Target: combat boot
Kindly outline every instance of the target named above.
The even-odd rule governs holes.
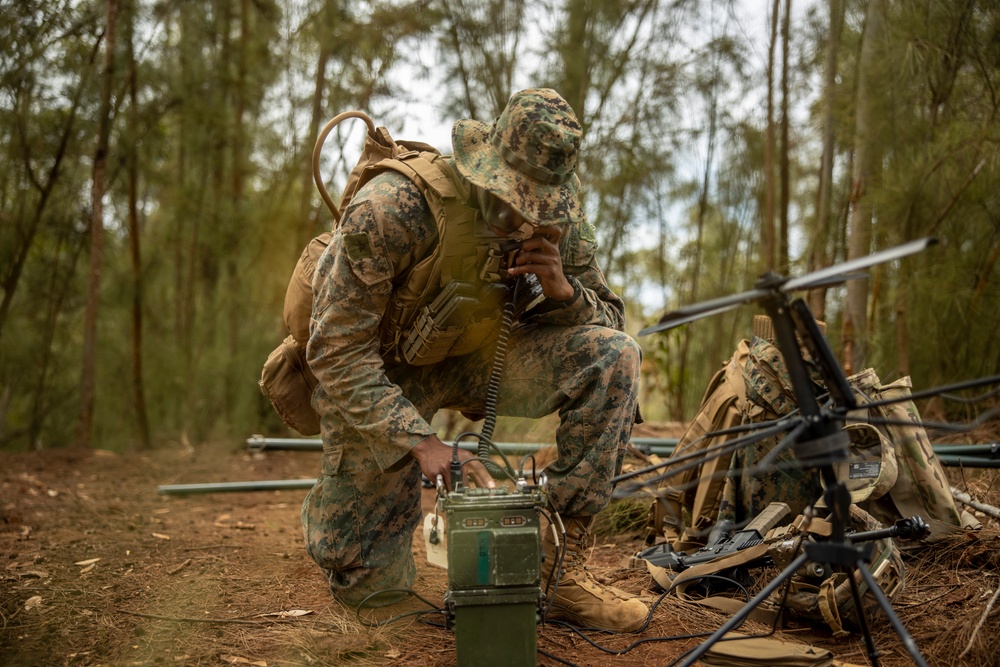
[[[589,546],[589,525],[592,517],[563,517],[566,533],[561,575],[556,584],[553,570],[558,571],[560,549],[556,547],[551,530],[545,531],[542,544],[546,555],[542,565],[542,585],[547,586],[546,599],[552,601],[546,618],[566,620],[579,627],[595,628],[620,633],[633,632],[643,627],[648,615],[648,609],[644,603],[619,589],[599,583],[588,570],[585,564],[586,552]]]

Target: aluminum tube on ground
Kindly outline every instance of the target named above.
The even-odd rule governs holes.
[[[246,440],[247,448],[252,451],[271,450],[291,450],[322,451],[322,441],[318,439],[272,438],[254,435]],[[679,438],[632,438],[631,443],[650,453],[660,455],[669,455],[678,442]],[[499,442],[495,445],[504,453],[527,453],[554,447],[553,443],[523,443]],[[459,444],[460,448],[470,451],[476,451],[478,443],[473,439],[463,441]]]
[[[273,490],[287,490],[310,489],[318,481],[314,479],[250,481],[213,483],[158,485],[158,493],[170,495],[182,495],[202,493],[262,491]]]

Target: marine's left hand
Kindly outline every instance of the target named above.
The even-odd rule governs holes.
[[[571,299],[575,290],[564,274],[558,244],[562,229],[556,225],[538,227],[533,236],[524,241],[520,251],[516,256],[514,265],[507,270],[510,275],[532,273],[536,275],[544,293],[548,298],[559,301]]]

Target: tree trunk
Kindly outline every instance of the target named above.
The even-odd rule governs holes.
[[[594,6],[586,0],[569,0],[567,4],[566,37],[562,65],[564,69],[562,85],[560,92],[575,111],[584,129],[586,100],[593,78],[590,63],[593,55],[587,51],[593,40],[590,35],[593,18]]]
[[[836,92],[837,63],[843,19],[843,3],[839,0],[829,0],[830,26],[826,55],[823,103],[823,148],[816,207],[816,218],[811,245],[809,269],[816,270],[827,266],[831,263],[829,221],[835,147],[834,122],[834,112],[837,97]],[[810,308],[816,318],[820,320],[826,320],[826,288],[810,291],[808,300]]]
[[[707,135],[706,157],[698,203],[696,227],[695,249],[692,262],[690,288],[687,302],[692,303],[700,297],[699,282],[703,257],[704,229],[708,211],[714,153],[717,142],[718,118],[718,102],[716,85],[713,84],[707,93],[709,110],[708,117],[709,125]],[[687,381],[692,331],[691,327],[683,327],[678,367],[678,376],[681,386],[676,393],[674,409],[674,418],[683,421],[686,417],[684,412],[685,408],[684,391]],[[717,81],[717,77],[713,77],[713,81]]]
[[[866,190],[876,174],[878,159],[877,139],[873,131],[874,119],[874,98],[878,91],[874,89],[873,73],[876,66],[877,46],[882,30],[884,0],[870,0],[867,9],[866,23],[861,45],[858,86],[856,97],[855,156],[851,197],[852,209],[849,223],[848,248],[848,261],[870,254],[873,217],[873,208]],[[868,343],[868,320],[867,315],[868,279],[848,280],[845,314],[845,344],[850,348],[850,360],[845,359],[845,367],[860,369],[865,367]]]
[[[196,245],[190,251],[186,246],[186,228],[192,226],[196,232],[199,216],[186,215],[185,206],[175,206],[171,229],[172,237],[174,290],[173,295],[175,336],[180,352],[180,364],[183,376],[188,378],[194,352],[192,326],[195,305],[189,286],[188,273],[188,262],[194,262],[197,256]],[[190,159],[188,146],[191,134],[187,112],[188,100],[182,98],[176,118],[176,161],[174,168],[175,196],[183,201],[191,198],[187,186],[189,169],[194,161]],[[191,57],[187,54],[190,47],[188,43],[194,30],[188,15],[189,7],[181,4],[178,8],[178,23],[177,52],[179,88],[183,90],[194,84],[190,81]],[[177,402],[182,406],[181,419],[187,420],[186,399]]]
[[[312,167],[312,154],[322,120],[324,92],[326,87],[326,71],[331,55],[331,51],[325,42],[321,42],[316,68],[312,105],[309,127],[302,150],[303,157],[302,186],[299,208],[299,214],[302,227],[302,231],[296,247],[305,245],[316,234],[318,217],[313,214],[312,199],[315,189]]]
[[[129,93],[128,133],[130,138],[127,168],[129,240],[132,271],[132,361],[133,401],[140,448],[147,449],[151,447],[151,439],[148,412],[146,404],[143,367],[143,283],[141,259],[140,230],[138,207],[138,143],[136,139],[139,135],[137,81],[138,72],[134,49],[134,26],[136,2],[132,0],[129,7],[128,35]]]
[[[452,49],[456,57],[457,65],[462,93],[467,113],[470,118],[479,118],[477,105],[472,91],[476,87],[476,83],[465,61],[462,37],[459,32],[458,23],[460,18],[452,9],[449,2],[445,0],[443,4],[448,18],[448,38]]]
[[[790,269],[789,256],[789,206],[790,200],[789,127],[790,123],[789,114],[789,52],[791,0],[785,0],[785,7],[782,25],[781,124],[780,185],[780,210],[777,259],[777,266],[780,273],[787,275]]]
[[[771,19],[771,33],[768,51],[767,84],[767,112],[764,147],[764,212],[762,224],[762,244],[761,273],[774,270],[776,257],[775,226],[774,222],[775,214],[774,150],[774,101],[775,51],[777,43],[779,0],[773,0]]]
[[[906,376],[910,375],[910,362],[909,339],[907,328],[907,304],[905,291],[901,290],[897,296],[896,307],[896,335],[897,373],[901,376]]]
[[[78,446],[92,447],[96,377],[96,340],[104,241],[103,214],[103,200],[105,193],[106,166],[112,113],[111,98],[114,74],[115,25],[117,20],[118,0],[107,0],[106,11],[106,28],[104,38],[104,57],[97,141],[93,165],[91,243],[83,338],[83,351],[79,417],[78,422]]]

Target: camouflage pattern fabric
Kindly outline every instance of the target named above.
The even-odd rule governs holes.
[[[858,390],[856,394],[861,408],[849,420],[846,427],[851,437],[852,461],[836,465],[839,478],[846,480],[854,501],[884,524],[890,524],[899,518],[919,515],[928,523],[931,533],[923,542],[932,543],[943,539],[960,528],[978,530],[982,526],[970,513],[959,508],[951,492],[951,485],[926,433],[918,409],[912,400],[902,400],[911,394],[911,381],[908,375],[884,386],[873,369],[867,369],[848,378],[849,383]],[[866,467],[878,472],[862,476],[852,473],[850,466],[855,460],[864,461]],[[866,407],[867,402],[886,400],[899,401],[873,408]],[[885,419],[889,424],[869,424],[869,417]]]
[[[319,382],[312,401],[321,421],[324,450],[321,476],[303,503],[302,520],[308,553],[327,573],[333,595],[349,605],[375,591],[412,585],[413,577],[412,536],[420,518],[419,467],[408,451],[431,433],[430,418],[441,407],[482,413],[494,348],[488,343],[471,354],[416,368],[380,357],[379,327],[387,302],[410,268],[433,249],[438,233],[426,203],[414,184],[396,172],[385,172],[364,186],[355,196],[316,270],[308,361]],[[548,493],[555,509],[568,515],[591,516],[605,506],[611,495],[610,479],[620,468],[635,414],[639,356],[638,344],[623,332],[623,302],[611,292],[593,258],[596,247],[592,228],[583,222],[565,225],[560,242],[564,270],[576,286],[576,297],[567,304],[544,303],[512,333],[497,406],[499,414],[538,418],[558,411],[562,420],[557,432],[558,459],[547,467]]]
[[[849,630],[861,630],[860,618],[851,589],[852,577],[860,593],[865,619],[873,619],[879,608],[878,602],[858,569],[849,572],[835,571],[824,578],[811,577],[800,571],[791,578],[788,594],[784,599],[788,620],[802,619],[823,622],[828,626],[835,638],[843,638],[850,634]],[[878,582],[886,598],[891,602],[902,592],[905,582],[905,568],[900,551],[895,546],[893,540],[887,538],[872,542],[872,550],[866,566]],[[850,527],[857,532],[879,530],[884,524],[859,507],[851,504],[849,518]],[[782,603],[782,591],[778,590],[768,598],[769,606],[776,608]],[[794,529],[785,533],[785,540],[790,539],[803,524],[801,515],[791,524]],[[777,555],[775,559],[783,566],[788,565]]]
[[[903,397],[909,393],[910,381],[908,377],[883,386],[872,368],[847,378],[853,389],[860,409],[850,415],[845,426],[850,438],[850,460],[834,465],[838,478],[847,485],[854,503],[885,525],[890,525],[899,519],[919,514],[931,526],[931,534],[924,542],[934,542],[963,526],[974,527],[975,523],[962,515],[951,496],[948,480],[920,422],[919,412],[911,400],[871,409],[871,416],[912,425],[885,425],[868,423],[869,409],[864,406],[872,401]],[[721,495],[718,518],[736,523],[755,517],[775,499],[788,503],[794,515],[821,498],[823,490],[818,471],[800,469],[790,449],[784,450],[771,470],[764,472],[757,470],[758,463],[782,441],[783,435],[761,440],[733,454]],[[796,407],[789,376],[780,352],[771,341],[754,336],[749,343],[749,352],[742,373],[747,399],[742,407],[744,423],[762,422],[790,414]],[[806,364],[817,394],[825,391],[818,368],[806,356]],[[852,465],[869,472],[862,477],[852,473]]]
[[[569,104],[552,89],[534,89],[516,93],[500,116],[491,126],[474,120],[462,120],[455,124],[452,135],[459,172],[470,182],[508,202],[526,220],[542,225],[584,221],[584,213],[578,197],[580,184],[575,174],[582,137],[582,128]]]

